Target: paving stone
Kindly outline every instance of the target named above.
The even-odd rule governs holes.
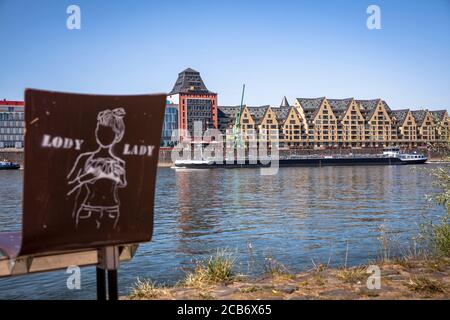
[[[293,297],[289,297],[288,300],[314,300],[314,297],[310,296],[291,296]]]
[[[395,274],[391,275],[383,276],[381,279],[382,282],[383,278],[386,280],[397,281],[405,281],[405,277],[401,275],[398,275]]]
[[[224,287],[217,289],[216,289],[212,291],[212,294],[216,297],[220,299],[220,298],[228,296],[233,294],[239,292],[239,289],[235,288]]]
[[[318,294],[321,296],[326,296],[333,297],[346,298],[351,295],[355,295],[353,293],[348,291],[349,290],[341,289],[337,289],[333,290],[323,291]]]
[[[297,286],[285,285],[287,286],[277,286],[273,289],[275,290],[284,293],[290,294],[298,290],[300,288]]]

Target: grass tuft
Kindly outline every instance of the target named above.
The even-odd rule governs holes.
[[[411,279],[406,285],[409,289],[416,292],[429,293],[431,294],[436,293],[446,293],[447,291],[445,285],[441,282],[437,280],[433,280],[425,277],[416,277]]]
[[[216,255],[210,257],[209,259],[197,262],[194,271],[187,273],[185,279],[181,283],[182,285],[192,287],[202,287],[220,283],[226,284],[232,282],[235,277],[233,270],[235,262],[235,258],[224,250],[220,251],[217,251]]]
[[[449,215],[441,223],[433,226],[431,242],[434,253],[437,257],[450,257],[450,230]]]
[[[240,291],[242,293],[251,293],[256,292],[262,290],[262,288],[260,287],[254,286],[249,287],[241,288]]]
[[[266,262],[264,266],[265,272],[265,274],[271,277],[277,278],[280,277],[293,277],[293,276],[286,266],[281,263],[270,257],[269,258],[265,258]]]
[[[349,283],[354,284],[364,280],[367,276],[365,267],[354,267],[356,268],[351,268],[347,269],[347,268],[339,270],[336,275],[337,278],[346,283]]]
[[[134,300],[150,299],[158,297],[159,293],[158,289],[152,281],[146,279],[142,280],[138,277],[137,280],[133,287],[131,292],[128,297],[129,299]]]

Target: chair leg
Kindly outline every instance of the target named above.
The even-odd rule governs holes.
[[[108,270],[108,292],[109,300],[113,300],[114,301],[118,300],[118,276],[117,269],[112,269],[114,270]]]
[[[96,270],[97,290],[97,300],[104,301],[106,300],[106,278],[105,280],[106,273],[104,269],[97,267],[96,266]]]

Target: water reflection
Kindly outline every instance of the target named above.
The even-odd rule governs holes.
[[[120,288],[124,294],[138,276],[150,278],[158,282],[174,283],[183,276],[183,269],[191,267],[193,260],[201,259],[221,248],[228,248],[238,255],[238,272],[257,274],[264,269],[265,258],[272,257],[294,271],[310,267],[312,258],[316,263],[330,261],[334,265],[343,264],[348,246],[348,264],[357,264],[375,258],[379,247],[378,240],[380,224],[387,229],[398,233],[400,241],[405,241],[417,232],[417,225],[423,215],[438,216],[443,213],[442,207],[430,206],[424,195],[435,193],[429,175],[423,170],[434,166],[430,166],[283,168],[274,176],[260,176],[258,170],[251,169],[233,170],[194,170],[178,171],[163,168],[158,171],[156,195],[154,234],[152,242],[141,245],[134,260],[122,266],[120,272]],[[92,268],[87,268],[82,270],[82,291],[70,291],[65,288],[66,274],[61,271],[46,274],[0,280],[0,298],[95,298],[95,280]],[[22,182],[22,171],[10,172],[0,172],[0,231],[20,229]]]

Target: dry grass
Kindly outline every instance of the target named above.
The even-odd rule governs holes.
[[[320,274],[315,274],[312,279],[314,280],[314,284],[318,286],[325,286],[326,282],[326,281],[322,275]]]
[[[134,300],[149,299],[153,299],[157,298],[160,294],[161,293],[152,281],[146,279],[142,280],[138,278],[131,292],[128,297],[129,299]]]
[[[357,283],[360,281],[362,281],[367,278],[366,269],[365,267],[354,267],[356,268],[352,268],[346,269],[348,268],[342,269],[337,271],[336,276],[338,279],[346,283],[350,283],[352,284]]]
[[[288,269],[288,268],[281,263],[272,258],[266,258],[266,264],[264,265],[265,273],[268,276],[275,278],[293,278],[294,276]]]
[[[405,269],[409,269],[415,267],[414,258],[410,258],[405,256],[403,257],[399,257],[392,260],[392,264],[396,264],[404,268]]]
[[[262,290],[262,288],[261,287],[253,286],[251,287],[241,288],[240,291],[242,293],[251,293],[256,292]]]
[[[447,289],[443,283],[437,280],[433,280],[422,276],[423,277],[417,277],[411,278],[409,282],[405,285],[411,290],[417,292],[433,294],[436,293],[446,293]]]
[[[215,298],[211,293],[207,292],[200,292],[199,294],[199,298],[203,300],[214,300]]]
[[[427,270],[432,271],[441,271],[445,270],[445,269],[448,264],[448,260],[444,259],[446,258],[442,258],[440,259],[432,259],[425,261],[425,266]]]
[[[317,273],[320,273],[326,270],[327,270],[328,267],[325,265],[320,263],[318,264],[313,264],[313,271]]]

